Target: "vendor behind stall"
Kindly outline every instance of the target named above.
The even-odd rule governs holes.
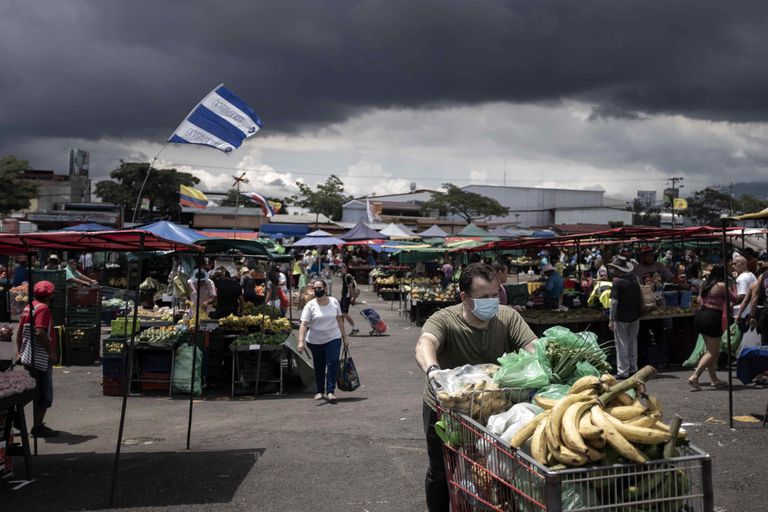
[[[191,312],[194,316],[197,310],[198,294],[198,278],[200,281],[200,291],[199,296],[200,306],[200,310],[208,314],[213,310],[213,304],[216,298],[216,287],[209,277],[207,273],[204,269],[200,268],[193,273],[193,277],[188,280],[188,284],[190,288]]]
[[[55,254],[51,254],[48,258],[47,263],[42,270],[51,271],[56,271],[60,270],[60,261],[59,256]]]
[[[212,280],[216,288],[216,305],[214,309],[210,314],[211,319],[218,319],[226,317],[230,315],[239,315],[242,311],[244,304],[243,293],[239,282],[232,278],[230,272],[220,266],[215,272]]]
[[[544,307],[547,309],[556,309],[560,307],[560,302],[564,287],[564,284],[562,276],[556,272],[554,266],[548,263],[542,268],[542,275],[546,280],[541,289],[544,297]]]
[[[66,278],[68,286],[95,286],[99,283],[95,279],[91,279],[78,271],[78,262],[74,259],[69,259],[66,269]]]

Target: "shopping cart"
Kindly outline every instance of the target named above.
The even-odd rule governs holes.
[[[370,308],[365,308],[360,311],[360,314],[367,320],[371,327],[371,330],[369,331],[369,335],[374,336],[374,335],[379,336],[385,333],[387,329],[387,324],[383,321],[378,313],[374,309]]]
[[[446,409],[438,405],[438,415],[449,432],[448,443],[443,446],[452,512],[497,511],[531,512],[540,511],[556,512],[565,511],[633,511],[638,510],[672,512],[684,511],[709,512],[714,511],[711,458],[706,453],[691,445],[679,447],[680,455],[671,459],[650,461],[644,464],[618,464],[553,471],[541,465],[522,451],[510,448],[470,417]]]

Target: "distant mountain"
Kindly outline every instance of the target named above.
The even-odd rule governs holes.
[[[762,181],[758,182],[741,182],[733,184],[733,194],[737,197],[744,195],[749,195],[758,199],[768,200],[768,181]],[[725,192],[730,192],[730,185],[721,185],[716,188]]]

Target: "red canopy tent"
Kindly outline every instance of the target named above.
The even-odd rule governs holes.
[[[186,249],[203,253],[204,248],[194,244],[187,244],[163,238],[149,231],[133,230],[86,232],[55,232],[12,234],[0,234],[0,254],[10,254],[33,253],[41,249],[92,251],[111,251],[136,252]],[[110,507],[113,503],[116,487],[122,441],[130,382],[130,377],[127,377],[124,386],[121,411],[110,495]],[[193,364],[191,376],[187,444],[189,450],[190,444],[196,354],[193,354]],[[123,357],[130,376],[135,344],[136,329],[132,329],[129,350]],[[32,258],[28,257],[27,262],[30,281],[32,274]],[[138,301],[135,302],[133,321],[136,325],[138,313]],[[141,273],[142,259],[139,259],[139,276]],[[28,282],[29,290],[33,290],[33,282]],[[33,315],[29,314],[30,324],[33,325]],[[28,293],[29,300],[32,301],[32,293]],[[197,345],[196,340],[193,344],[196,351]],[[137,281],[136,295],[139,294]],[[200,317],[198,312],[195,319]],[[197,323],[194,330],[197,332]]]

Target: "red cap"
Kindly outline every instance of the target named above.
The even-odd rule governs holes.
[[[40,281],[35,283],[33,288],[34,296],[39,297],[44,297],[53,295],[55,291],[55,285],[49,281]]]
[[[650,252],[655,252],[655,251],[651,246],[647,245],[641,248],[640,253],[642,254]]]

